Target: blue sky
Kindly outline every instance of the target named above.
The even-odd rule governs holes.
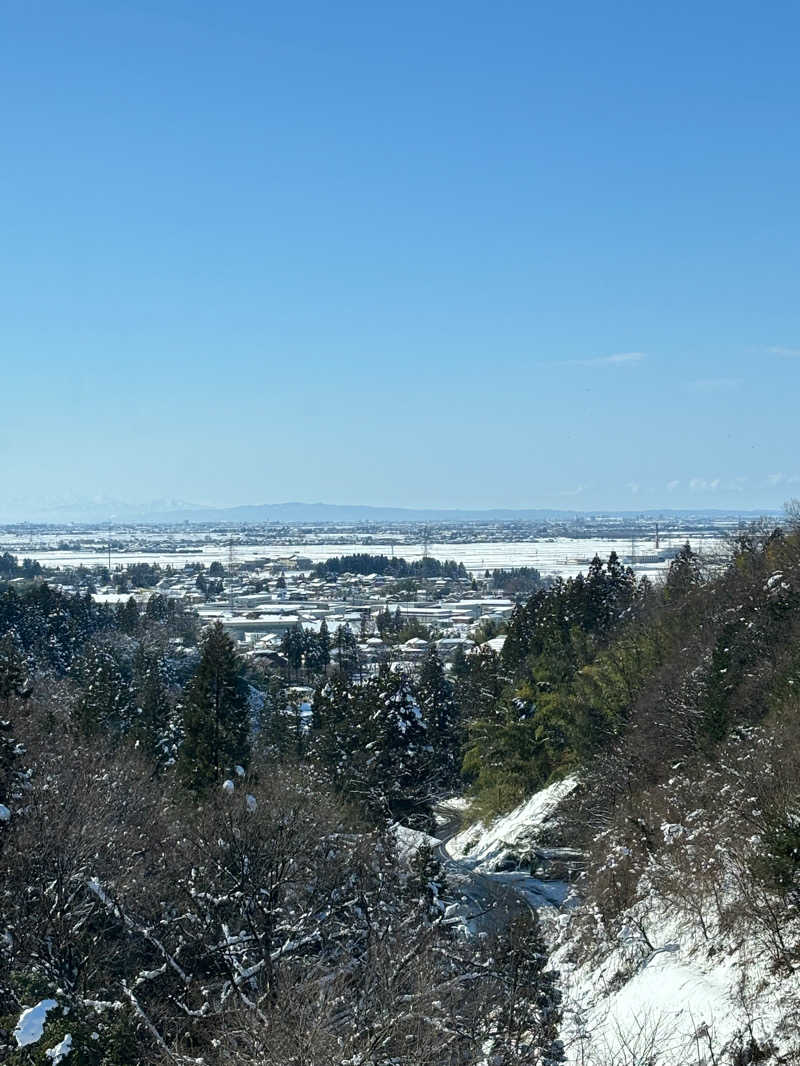
[[[798,163],[800,94],[796,57],[800,10],[795,4],[310,3],[10,0],[0,12],[0,96],[3,100],[0,271],[0,347],[5,400],[0,428],[0,458],[6,499],[31,502],[100,494],[138,501],[167,497],[220,505],[293,499],[437,507],[771,507],[800,492],[796,418],[800,363]]]

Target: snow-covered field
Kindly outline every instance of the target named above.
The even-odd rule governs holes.
[[[427,554],[439,560],[451,559],[463,563],[468,570],[478,573],[496,568],[535,567],[544,574],[570,576],[584,570],[595,553],[605,559],[613,550],[626,559],[655,553],[654,541],[607,538],[586,539],[562,537],[529,541],[478,541],[471,543],[430,543]],[[258,544],[236,542],[235,560],[307,558],[316,563],[339,555],[359,552],[400,556],[410,561],[423,558],[423,545],[372,542],[366,545],[317,543]],[[214,561],[227,562],[229,548],[222,538],[210,543],[193,544],[181,533],[175,535],[175,550],[164,550],[165,534],[159,535],[159,544],[151,549],[141,546],[141,534],[136,534],[137,546],[134,550],[111,549],[112,566],[143,562],[181,568],[187,563],[201,562],[208,566]],[[0,550],[37,560],[48,567],[65,567],[103,565],[108,564],[108,549],[101,536],[82,550],[60,549],[56,546],[64,537],[37,538],[33,544],[20,535],[0,534]],[[706,533],[690,538],[694,550],[706,553],[718,551],[722,542],[718,534]],[[666,570],[667,561],[655,563],[632,563],[637,573],[655,575]],[[687,540],[685,534],[667,534],[661,537],[661,547],[678,547]],[[125,535],[113,533],[114,540],[124,542]]]

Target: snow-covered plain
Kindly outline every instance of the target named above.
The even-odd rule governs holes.
[[[605,558],[613,551],[627,559],[632,551],[631,540],[607,537],[583,538],[558,537],[527,541],[477,541],[470,543],[430,543],[427,554],[436,559],[461,561],[469,571],[477,573],[498,568],[534,567],[547,575],[572,576],[585,569],[595,553]],[[256,544],[236,541],[235,556],[239,562],[261,559],[285,560],[295,555],[310,559],[315,563],[348,553],[393,554],[413,562],[423,557],[424,545],[372,542],[365,544],[318,543]],[[226,540],[221,538],[210,543],[191,544],[176,532],[174,550],[164,550],[165,533],[159,536],[159,546],[150,550],[141,546],[142,537],[138,533],[136,550],[112,549],[112,567],[144,562],[181,569],[186,563],[227,563],[229,549]],[[56,546],[64,537],[48,541],[39,537],[32,543],[17,535],[0,534],[0,550],[34,559],[49,567],[67,567],[105,565],[109,562],[107,546],[99,535],[83,549],[60,549]],[[688,538],[696,551],[714,554],[722,544],[720,535],[710,532]],[[656,575],[667,568],[669,561],[632,564],[638,574]],[[662,534],[661,547],[677,548],[687,540],[686,533]],[[652,539],[639,539],[634,546],[634,555],[641,556],[656,552]],[[114,534],[115,541],[124,541],[125,534]]]

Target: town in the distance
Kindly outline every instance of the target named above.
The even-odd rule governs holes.
[[[710,566],[725,558],[726,542],[754,519],[750,513],[688,512],[583,515],[535,520],[268,523],[127,524],[116,522],[58,525],[26,523],[0,526],[0,577],[13,581],[41,577],[64,593],[91,594],[97,602],[144,611],[151,597],[162,596],[194,610],[203,624],[219,621],[248,659],[285,673],[301,696],[321,630],[328,643],[331,664],[344,659],[357,680],[373,676],[383,664],[410,673],[433,645],[447,668],[456,656],[486,645],[499,653],[513,606],[558,577],[573,577],[588,570],[595,556],[604,561],[612,554],[636,575],[657,583],[686,542]]]

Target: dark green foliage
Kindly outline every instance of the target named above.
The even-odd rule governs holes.
[[[5,551],[0,557],[0,581],[21,578],[27,580],[32,580],[42,575],[43,570],[38,561],[26,557],[19,565],[18,558]]]
[[[429,640],[433,637],[430,630],[420,620],[406,615],[399,606],[392,612],[387,608],[377,614],[376,619],[377,628],[381,638],[388,644],[394,645],[403,643],[413,638],[418,638]]]
[[[449,577],[466,580],[468,576],[464,565],[451,560],[443,562],[429,557],[410,562],[402,558],[390,558],[384,555],[375,555],[364,553],[357,553],[333,558],[315,565],[315,573],[322,578],[333,578],[346,573],[362,575],[374,574],[398,578],[418,577],[423,578]]]
[[[350,685],[343,673],[336,674],[315,696],[313,710],[313,752],[330,773],[336,785],[374,818],[397,822],[428,829],[433,822],[430,805],[435,793],[434,760],[427,725],[404,676],[383,670],[377,678],[360,685]]]
[[[115,628],[114,612],[106,607],[95,604],[89,596],[67,596],[44,583],[38,583],[18,591],[11,587],[0,590],[0,632],[15,631],[33,670],[51,670],[63,674],[68,670],[74,658],[82,649],[85,642],[94,634]]]
[[[495,569],[490,573],[486,571],[485,577],[490,578],[492,590],[501,592],[507,596],[517,599],[529,596],[533,593],[548,586],[549,582],[541,577],[540,571],[532,567],[519,567],[508,569]]]
[[[700,561],[687,542],[680,550],[670,565],[668,572],[664,593],[666,599],[673,601],[679,601],[688,595],[693,589],[697,588],[701,581],[701,574]]]
[[[781,819],[772,820],[763,834],[760,843],[759,856],[755,863],[755,873],[768,886],[775,889],[783,895],[790,896],[794,906],[800,905],[800,816],[796,810],[785,811]]]
[[[73,710],[74,721],[86,734],[110,734],[121,735],[130,728],[132,712],[132,692],[128,681],[110,650],[99,644],[90,644],[80,661],[76,663],[74,673],[80,685],[79,695]]]
[[[116,611],[117,623],[121,631],[129,635],[134,635],[137,631],[139,626],[140,614],[138,604],[132,595],[124,604],[119,604]]]
[[[168,664],[158,651],[139,644],[134,660],[133,669],[133,709],[131,717],[131,735],[146,755],[160,766],[175,761],[176,743],[173,703],[170,692],[170,674]]]
[[[23,645],[15,629],[10,629],[0,637],[0,712],[8,710],[13,699],[23,696],[27,688],[27,682],[28,669]]]
[[[163,578],[164,574],[158,565],[145,562],[128,564],[123,570],[115,570],[112,576],[112,583],[121,591],[125,591],[129,588],[143,588],[154,587]]]
[[[179,776],[187,788],[200,792],[219,779],[222,773],[232,773],[236,765],[247,765],[250,728],[248,686],[243,677],[242,666],[232,641],[219,622],[207,632],[202,644],[200,663],[185,693],[183,715],[183,742],[178,763]]]
[[[428,740],[431,750],[431,775],[433,784],[444,789],[455,788],[458,780],[461,742],[460,715],[454,698],[453,686],[446,676],[443,665],[434,647],[431,647],[424,658],[414,690],[417,702],[427,727]]]
[[[351,679],[359,672],[360,665],[357,640],[349,625],[338,625],[334,635],[332,645],[332,655],[340,672],[344,674],[346,678]]]

